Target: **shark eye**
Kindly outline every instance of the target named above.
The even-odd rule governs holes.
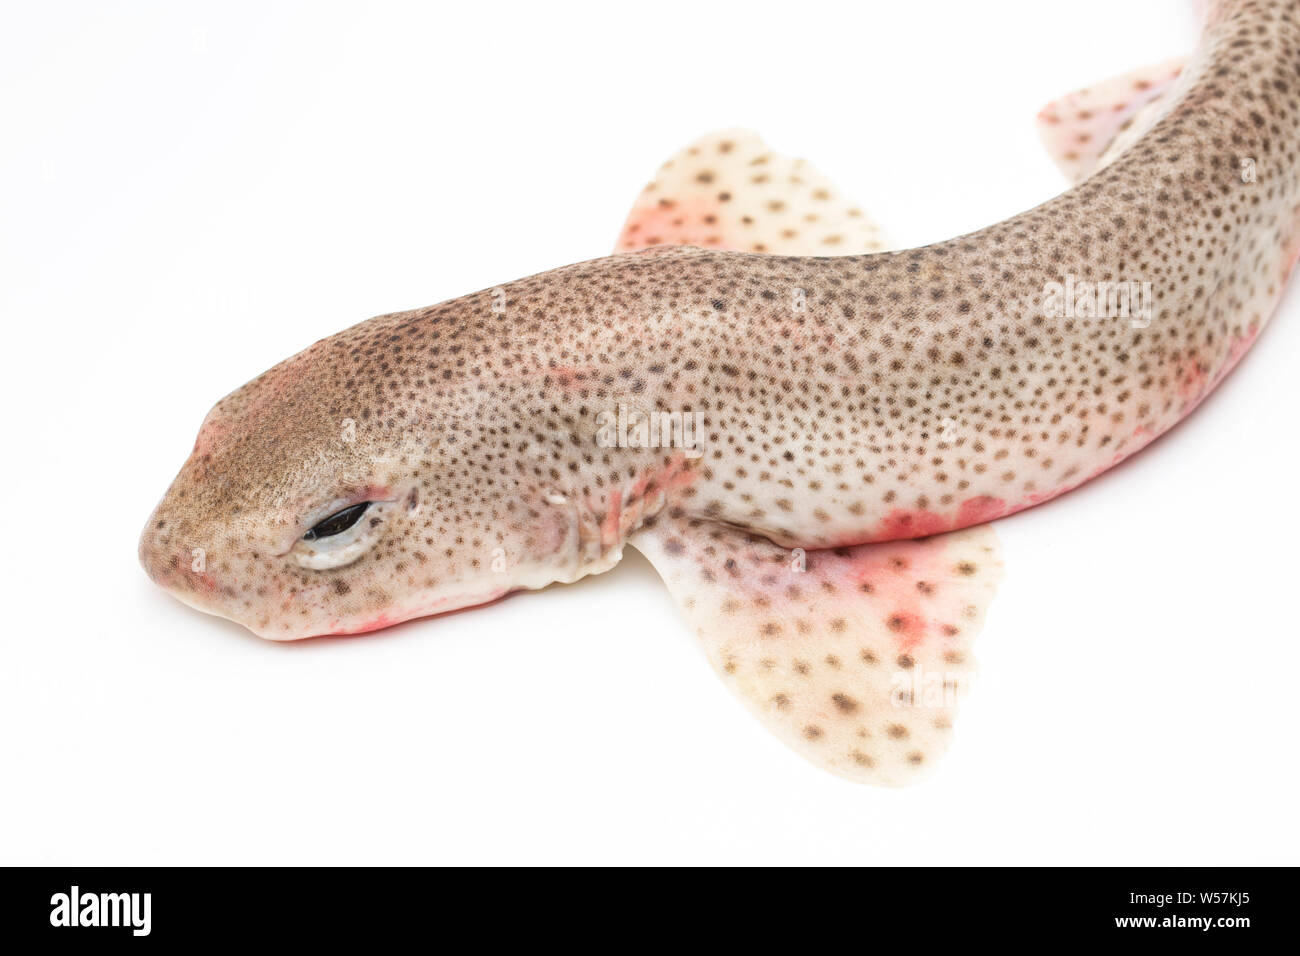
[[[343,567],[358,560],[382,540],[391,520],[402,511],[398,495],[388,498],[373,498],[350,505],[328,514],[302,533],[287,552],[300,567],[313,570],[330,570]],[[342,496],[307,514],[306,520],[310,520],[328,507],[336,508],[348,500]]]
[[[310,541],[337,535],[353,527],[361,518],[373,502],[366,501],[341,510],[323,519],[303,534],[303,540]]]

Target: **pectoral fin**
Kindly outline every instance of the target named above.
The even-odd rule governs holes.
[[[652,518],[629,542],[651,560],[701,638],[710,662],[733,690],[780,737],[813,762],[855,780],[880,784],[906,783],[925,771],[947,744],[958,695],[974,673],[970,647],[1001,573],[997,537],[989,524],[926,539],[833,550],[792,551],[724,525],[680,516]],[[779,254],[862,254],[888,248],[878,229],[861,211],[806,163],[772,153],[754,133],[732,130],[709,134],[671,159],[637,201],[624,227],[617,252],[664,244],[687,244]]]
[[[816,764],[856,781],[889,785],[907,783],[929,768],[948,744],[958,698],[973,674],[971,647],[1002,569],[987,526],[923,539],[808,552],[788,549],[722,524],[679,516],[654,521],[629,541],[653,563],[702,640],[709,661],[732,690],[787,744]]]

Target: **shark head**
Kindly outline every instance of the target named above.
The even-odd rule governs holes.
[[[205,418],[191,454],[143,529],[139,557],[150,578],[182,601],[200,610],[238,622],[266,639],[291,640],[319,635],[363,633],[413,618],[484,604],[512,591],[581,576],[580,521],[571,500],[546,484],[534,459],[540,452],[497,426],[474,385],[442,375],[437,362],[422,361],[414,373],[409,331],[421,328],[428,344],[427,317],[410,313],[380,318],[326,339],[270,370],[217,403]]]

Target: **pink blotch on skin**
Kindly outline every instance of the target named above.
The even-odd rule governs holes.
[[[924,611],[917,583],[921,581],[939,581],[947,577],[947,542],[940,537],[925,540],[901,542],[887,549],[869,548],[858,560],[851,562],[848,575],[855,588],[869,586],[872,605],[883,613],[886,626],[897,642],[900,650],[910,650],[929,636],[933,628]]]
[[[1261,327],[1257,326],[1235,338],[1230,348],[1229,355],[1212,379],[1201,373],[1204,386],[1183,409],[1180,415],[1180,420],[1186,418],[1218,385],[1240,361],[1258,336]],[[1125,454],[1131,454],[1138,450],[1152,439],[1142,445]]]
[[[215,578],[209,573],[205,572],[199,573],[187,568],[187,573],[198,582],[207,593],[211,594],[219,589]]]
[[[309,357],[318,350],[321,343],[316,343],[294,359],[263,374],[257,381],[264,381],[264,387],[256,392],[247,406],[235,414],[246,420],[255,420],[262,415],[263,411],[277,403],[290,387],[308,376],[315,368]],[[202,425],[192,453],[204,456],[210,454],[220,438],[229,432],[231,427],[229,419],[224,417],[215,418],[209,417]]]
[[[888,626],[891,632],[895,634],[900,650],[912,650],[926,638],[930,630],[930,622],[918,612],[898,610],[888,620]]]
[[[329,636],[342,637],[363,635],[412,620],[444,614],[450,614],[479,607],[495,602],[510,593],[510,589],[499,589],[482,595],[440,599],[407,612],[383,613],[354,625],[346,625],[336,621],[327,626],[331,629],[316,636]]]
[[[918,509],[894,509],[884,517],[870,540],[876,542],[925,537],[984,523],[1006,515],[1016,510],[1001,499],[985,495],[969,499],[960,505],[955,516]]]
[[[221,420],[209,420],[203,424],[193,446],[192,454],[201,456],[205,456],[210,454],[218,439],[229,430],[228,424]]]
[[[1208,376],[1197,356],[1193,355],[1181,360],[1178,364],[1176,377],[1179,396],[1185,400],[1192,400],[1197,398],[1203,391],[1208,381]]]
[[[669,463],[661,468],[644,473],[623,489],[611,489],[604,504],[601,531],[603,546],[610,547],[617,545],[638,525],[645,513],[645,498],[653,483],[655,494],[662,493],[667,496],[673,492],[689,487],[697,480],[696,470],[687,467],[688,461],[684,452],[674,455]]]
[[[961,528],[977,524],[985,523],[1006,514],[1008,509],[1005,500],[985,495],[973,498],[964,502],[959,509],[956,527]]]
[[[953,520],[931,511],[896,509],[887,514],[870,540],[875,541],[886,541],[929,536],[951,530]]]
[[[671,201],[669,206],[659,202],[636,207],[629,216],[616,248],[625,251],[660,245],[689,245],[722,250],[740,251],[740,246],[730,243],[722,231],[720,221],[723,204],[714,197],[690,197]],[[714,223],[706,222],[707,217],[714,217]]]
[[[1213,385],[1217,385],[1238,363],[1253,344],[1260,331],[1260,327],[1256,326],[1235,339],[1230,349],[1229,357],[1215,377]]]
[[[615,487],[607,493],[607,505],[601,528],[602,545],[607,548],[613,547],[618,541],[620,536],[623,491]]]

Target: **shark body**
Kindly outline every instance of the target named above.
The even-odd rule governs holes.
[[[1213,2],[1197,54],[1064,99],[1039,117],[1050,149],[1078,185],[1042,206],[972,234],[923,248],[888,253],[877,229],[813,169],[774,154],[744,132],[708,136],[673,159],[636,203],[613,256],[576,264],[418,310],[373,318],[317,343],[222,399],[205,419],[191,455],[144,530],[139,553],[149,576],[186,602],[277,640],[361,632],[608,570],[631,542],[660,570],[723,678],[773,730],[813,761],[854,779],[898,784],[928,767],[949,736],[958,693],[971,676],[970,646],[1001,569],[989,521],[1063,494],[1134,453],[1187,415],[1239,360],[1272,314],[1300,249],[1300,3],[1275,0]]]

